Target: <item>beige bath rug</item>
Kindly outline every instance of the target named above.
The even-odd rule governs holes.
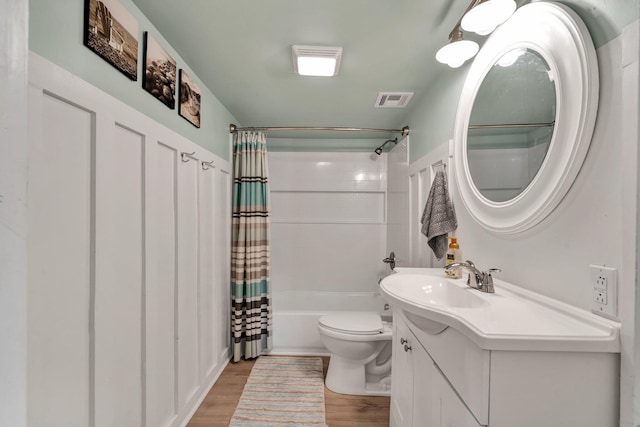
[[[322,427],[326,426],[325,419],[324,388],[322,359],[317,357],[301,357],[261,356],[255,363],[245,386],[241,397],[230,423],[230,427],[248,427],[285,426],[298,427],[309,426]]]

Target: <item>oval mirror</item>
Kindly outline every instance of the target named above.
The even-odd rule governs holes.
[[[462,90],[456,118],[454,159],[456,180],[462,201],[472,217],[488,230],[500,233],[517,233],[529,229],[549,215],[566,194],[578,174],[588,150],[594,127],[598,100],[598,73],[595,49],[585,25],[570,8],[556,3],[536,2],[521,7],[489,37],[471,65]]]
[[[507,52],[495,62],[484,78],[476,95],[470,117],[467,136],[467,155],[469,171],[475,186],[482,195],[490,201],[501,202],[513,199],[525,190],[537,174],[548,151],[553,133],[556,113],[556,93],[550,67],[540,53],[530,48],[517,48]]]

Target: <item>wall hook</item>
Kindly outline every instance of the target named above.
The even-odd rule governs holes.
[[[211,168],[215,167],[214,162],[212,161],[208,162],[202,161],[201,164],[203,170],[208,170]]]
[[[190,158],[191,159],[198,160],[194,157],[195,151],[191,153],[183,152],[182,151],[181,156],[182,162],[188,162]]]

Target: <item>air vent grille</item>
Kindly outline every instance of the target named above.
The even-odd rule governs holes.
[[[413,92],[380,92],[378,96],[374,105],[377,108],[404,108],[409,102],[414,94]]]
[[[299,56],[326,57],[332,58],[336,58],[340,56],[342,52],[342,48],[338,47],[327,47],[311,46],[293,45],[292,48],[293,52]]]

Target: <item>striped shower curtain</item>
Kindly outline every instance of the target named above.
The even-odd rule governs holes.
[[[270,234],[268,169],[265,134],[261,132],[237,132],[234,137],[233,154],[234,174],[233,195],[232,242],[231,264],[233,360],[237,362],[242,358],[256,358],[265,350],[271,348],[272,321],[270,286]]]

